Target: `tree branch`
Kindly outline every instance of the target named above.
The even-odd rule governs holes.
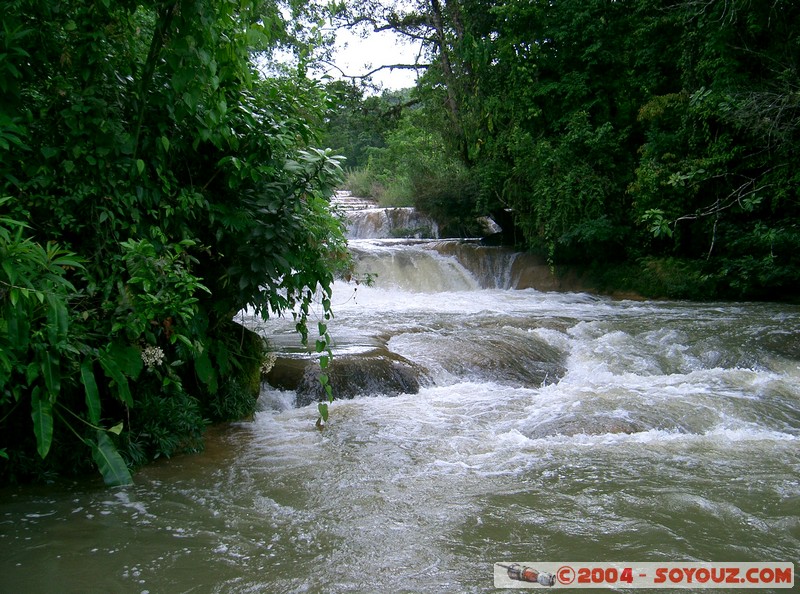
[[[383,70],[392,70],[396,69],[403,70],[424,70],[432,66],[429,64],[395,64],[383,65],[373,69],[363,74],[357,75],[350,75],[346,73],[337,65],[324,59],[321,63],[325,64],[338,71],[342,77],[352,80],[364,79],[368,78],[374,74]]]

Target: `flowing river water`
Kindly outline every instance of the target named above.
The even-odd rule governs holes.
[[[352,399],[333,402],[326,430],[315,430],[316,405],[296,406],[297,392],[265,385],[255,419],[210,430],[205,453],[162,461],[139,471],[134,486],[108,490],[94,483],[44,488],[8,489],[0,492],[0,592],[78,592],[451,593],[492,592],[494,561],[794,561],[800,557],[800,308],[786,305],[613,300],[584,293],[515,288],[514,254],[450,241],[390,239],[360,218],[351,245],[362,272],[378,273],[374,286],[337,283],[333,298],[334,319],[330,324],[336,358],[390,357],[415,373],[414,393],[372,387]],[[291,320],[255,321],[242,319],[265,333],[288,360],[299,354]],[[374,210],[357,216],[386,216]]]

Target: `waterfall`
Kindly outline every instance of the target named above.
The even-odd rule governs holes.
[[[490,289],[533,289],[545,291],[588,290],[574,275],[566,278],[555,277],[545,259],[532,254],[519,252],[507,247],[483,245],[478,239],[439,239],[439,226],[433,219],[410,207],[381,208],[372,200],[353,197],[345,192],[339,192],[333,201],[344,217],[350,247],[357,264],[357,273],[374,275],[378,286],[423,292]]]
[[[419,213],[416,209],[409,207],[399,207],[395,208],[368,208],[347,212],[347,239],[409,238],[438,238],[439,234],[438,224],[429,217]]]
[[[331,298],[334,317],[326,321],[335,357],[324,373],[336,396],[324,431],[315,427],[322,369],[298,338],[293,317],[264,319],[242,314],[242,322],[263,334],[277,358],[253,420],[208,428],[204,453],[160,461],[137,472],[135,485],[109,491],[75,481],[27,490],[15,486],[0,493],[0,590],[12,592],[150,592],[318,592],[350,594],[396,591],[424,594],[490,592],[494,563],[584,560],[591,563],[746,560],[792,562],[800,550],[800,307],[788,305],[615,300],[579,292],[546,291],[548,266],[527,255],[470,241],[363,238],[349,241],[358,265],[380,274],[373,286],[337,280]],[[789,591],[788,583],[761,592]],[[520,286],[539,282],[539,291]]]

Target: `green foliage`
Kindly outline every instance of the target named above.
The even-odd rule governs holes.
[[[797,288],[794,254],[800,246],[793,231],[800,203],[796,170],[800,140],[800,95],[797,91],[797,65],[800,60],[797,25],[800,7],[789,1],[758,3],[746,1],[661,3],[654,0],[577,0],[520,2],[480,1],[429,3],[382,13],[375,3],[357,2],[348,7],[356,20],[373,21],[386,13],[385,25],[421,40],[431,64],[415,91],[424,118],[423,131],[438,134],[437,158],[459,160],[466,167],[469,206],[447,196],[462,210],[503,216],[509,209],[527,247],[545,252],[552,262],[638,262],[642,257],[696,263],[720,295],[757,298],[784,295]],[[774,229],[786,238],[765,255],[757,229]],[[414,164],[415,157],[403,152],[402,161]],[[409,151],[418,154],[425,148],[409,145]],[[390,155],[391,142],[380,149]]]
[[[137,401],[138,409],[136,426],[126,437],[134,446],[135,455],[144,456],[143,461],[162,457],[169,457],[180,452],[194,452],[202,450],[202,434],[207,422],[202,415],[197,398],[187,393],[180,382],[155,375],[151,378],[146,378],[142,383]]]
[[[92,355],[97,355],[105,366],[113,371],[120,395],[129,393],[122,390],[122,386],[127,386],[127,377],[112,358],[103,355],[86,344],[75,327],[78,321],[70,319],[70,301],[75,299],[76,289],[67,278],[68,271],[78,271],[84,268],[73,254],[50,243],[44,248],[22,234],[28,225],[9,217],[0,217],[0,306],[0,387],[0,409],[4,414],[2,421],[20,423],[20,411],[29,406],[36,451],[42,460],[48,456],[56,438],[55,429],[61,410],[74,414],[69,402],[72,393],[80,389],[79,382],[84,385],[88,420],[76,417],[84,426],[83,431],[90,429],[100,437],[94,439],[79,434],[69,420],[61,418],[62,424],[82,442],[95,450],[95,460],[101,454],[104,459],[116,460],[119,455],[101,427],[99,392],[92,368]],[[27,428],[17,426],[3,433],[6,456],[17,454],[15,441]],[[124,474],[115,464],[97,466],[107,483],[119,484]],[[135,364],[125,366],[131,375],[136,375]],[[9,202],[8,198],[0,199],[0,206]]]
[[[91,444],[93,457],[98,469],[104,478],[106,485],[111,486],[118,486],[130,484],[132,481],[132,477],[128,468],[111,439],[106,432],[101,431],[97,431],[96,443]]]
[[[323,139],[346,157],[349,171],[344,186],[356,196],[375,198],[382,206],[412,206],[414,197],[410,176],[420,157],[435,154],[431,141],[434,135],[411,123],[409,113],[413,114],[419,101],[407,90],[393,92],[385,91],[379,96],[365,96],[363,89],[339,82],[329,84],[328,89],[336,100],[336,114],[327,121]]]
[[[556,139],[534,141],[527,132],[518,131],[510,150],[515,163],[504,186],[504,199],[515,211],[517,224],[521,227],[530,245],[543,244],[552,260],[563,261],[576,256],[582,259],[601,250],[605,252],[618,252],[615,228],[621,226],[625,211],[622,191],[614,174],[618,165],[614,157],[619,155],[619,137],[608,122],[596,129],[590,124],[586,113],[576,113]]]
[[[113,313],[116,322],[111,328],[113,334],[124,330],[126,339],[133,344],[142,339],[146,344],[157,344],[162,335],[171,345],[179,340],[191,349],[196,347],[184,333],[197,312],[198,294],[211,292],[189,270],[198,261],[186,251],[196,245],[193,240],[185,240],[173,245],[162,245],[160,254],[153,243],[146,239],[131,240],[119,243],[123,251],[121,257],[126,266],[127,278],[125,289]]]
[[[407,108],[392,129],[384,132],[379,146],[373,146],[368,149],[369,160],[367,166],[349,173],[346,187],[356,195],[371,197],[377,200],[381,206],[413,206],[430,215],[438,222],[442,233],[455,236],[462,235],[474,236],[475,231],[477,186],[469,175],[465,166],[455,157],[448,154],[441,135],[427,128],[427,114],[415,108]]]
[[[615,262],[595,262],[588,268],[587,275],[602,292],[623,294],[627,293],[653,298],[681,299],[702,301],[726,296],[715,277],[710,273],[706,262],[692,259],[685,259],[670,257],[646,257],[635,261]]]
[[[251,60],[288,44],[307,57],[311,49],[291,31],[294,22],[318,22],[320,15],[292,3],[287,13],[270,1],[104,2],[18,0],[3,3],[4,23],[0,38],[0,76],[4,98],[0,111],[0,197],[0,261],[0,450],[8,460],[0,466],[0,481],[82,471],[92,459],[109,485],[127,481],[119,460],[133,467],[155,457],[200,449],[206,422],[252,413],[257,387],[239,374],[240,391],[226,385],[245,349],[225,339],[233,314],[246,307],[266,316],[296,311],[301,335],[307,337],[308,308],[318,290],[329,292],[337,266],[346,264],[345,243],[339,221],[330,212],[328,199],[342,178],[340,162],[331,152],[312,148],[325,117],[326,93],[320,85],[297,75],[262,78]],[[237,393],[224,403],[210,404],[226,390]]]
[[[370,151],[375,148],[386,147],[386,134],[396,128],[403,113],[403,109],[415,103],[410,94],[410,90],[398,91],[385,91],[381,94],[366,96],[363,89],[353,84],[336,81],[328,84],[326,88],[331,100],[332,113],[325,123],[322,138],[323,143],[344,157],[349,168],[360,169],[368,165]]]
[[[345,190],[349,191],[353,196],[363,198],[371,198],[377,196],[379,192],[379,188],[377,186],[378,182],[374,174],[366,168],[362,169],[347,169],[343,186]]]

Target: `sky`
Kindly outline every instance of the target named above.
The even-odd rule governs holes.
[[[333,61],[345,74],[353,76],[363,74],[381,65],[404,63],[413,64],[418,51],[417,47],[401,42],[398,37],[390,32],[372,33],[365,39],[341,29],[337,34],[337,41]],[[384,70],[373,75],[373,80],[382,85],[386,89],[394,90],[414,86],[416,78],[415,70]],[[338,79],[338,72],[332,68],[328,74]]]

